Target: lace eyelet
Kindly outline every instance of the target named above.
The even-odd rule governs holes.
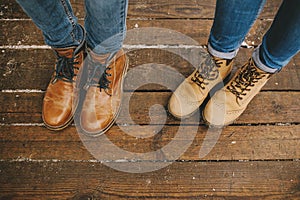
[[[265,76],[264,74],[260,74],[253,65],[252,66],[250,62],[248,65],[244,65],[239,73],[235,78],[230,84],[231,85],[226,87],[230,92],[236,96],[236,98],[241,100],[244,99],[240,96],[246,96],[247,94],[246,92],[252,91],[250,87],[254,87],[257,82],[259,82],[259,80]]]

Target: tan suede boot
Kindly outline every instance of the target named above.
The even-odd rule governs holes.
[[[272,74],[263,71],[257,68],[252,58],[250,58],[249,61],[238,70],[230,81],[226,84],[224,88],[216,92],[214,96],[210,100],[206,106],[203,112],[203,117],[206,122],[211,125],[216,126],[222,126],[231,124],[235,120],[243,113],[247,106],[254,97],[268,81]]]
[[[204,62],[202,62],[198,69],[197,69],[188,77],[181,83],[175,91],[170,98],[168,107],[169,111],[174,117],[179,118],[186,118],[192,115],[199,107],[203,102],[208,95],[211,89],[218,84],[223,82],[226,77],[229,76],[232,69],[233,63],[233,59],[223,59],[211,56],[208,56]]]

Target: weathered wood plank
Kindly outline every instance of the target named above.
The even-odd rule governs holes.
[[[299,92],[261,92],[256,96],[242,115],[235,123],[238,124],[250,124],[273,123],[299,123],[300,109],[300,103]],[[0,108],[0,119],[2,119],[2,123],[8,124],[11,123],[22,123],[27,120],[23,118],[32,113],[38,118],[31,117],[32,123],[41,123],[41,117],[35,114],[41,112],[43,93],[2,93],[0,96],[0,101],[2,105]],[[119,122],[127,124],[129,120],[129,116],[126,115],[127,110],[129,109],[130,116],[135,123],[142,124],[147,124],[151,121],[148,115],[149,108],[155,104],[160,104],[165,107],[172,92],[155,93],[151,92],[135,92],[130,98],[129,93],[124,93],[124,101],[130,102],[128,106],[124,103],[119,118],[118,117]],[[153,118],[158,124],[162,119],[162,113],[158,111],[153,113]],[[178,124],[181,122],[168,115],[166,124]],[[199,122],[192,118],[191,119],[185,120],[184,123],[191,124],[196,124]],[[16,116],[11,115],[7,115],[7,113],[16,113]],[[13,118],[4,118],[10,116]]]
[[[127,20],[127,27],[129,32],[125,44],[153,44],[153,40],[147,40],[147,36],[144,37],[142,41],[138,41],[132,42],[130,36],[131,36],[130,31],[138,27],[141,28],[156,27],[168,29],[179,32],[193,39],[201,45],[206,45],[210,31],[211,26],[213,21],[208,19],[206,20],[187,20],[179,19],[169,20],[165,19],[151,20],[145,20],[141,19],[139,20]],[[1,21],[2,29],[2,33],[0,37],[2,43],[1,45],[44,45],[44,40],[40,30],[29,20],[23,21]],[[257,20],[247,36],[245,40],[249,45],[256,46],[259,44],[265,32],[266,32],[272,21],[268,20]],[[171,38],[165,34],[164,37],[160,36],[161,37],[160,44],[163,44]],[[79,23],[83,24],[82,19]]]
[[[204,126],[195,127],[189,126],[185,127],[186,137],[183,138],[175,137],[178,132],[178,127],[172,126],[166,126],[162,128],[160,133],[155,136],[150,136],[151,131],[160,127],[155,126],[142,128],[135,126],[129,127],[131,132],[123,132],[127,127],[121,129],[117,126],[113,126],[104,136],[99,137],[99,140],[103,140],[107,137],[112,143],[101,144],[101,149],[112,149],[113,145],[130,152],[135,152],[144,153],[157,151],[155,160],[160,161],[170,160],[170,152],[164,150],[156,151],[172,142],[179,144],[190,141],[190,145],[186,151],[179,149],[182,155],[177,159],[183,161],[218,161],[241,160],[273,160],[300,159],[300,125],[290,125],[288,126],[230,126],[225,128],[219,132],[213,131]],[[98,139],[89,138],[83,143],[80,138],[76,128],[72,126],[63,131],[57,132],[49,131],[45,127],[37,126],[0,126],[1,135],[0,136],[0,159],[5,160],[23,159],[44,160],[81,160],[85,161],[92,160],[96,160],[103,161],[108,160],[109,156],[93,157],[86,145],[90,145]],[[199,158],[199,152],[202,145],[212,144],[213,140],[205,140],[208,134],[212,134],[219,133],[221,134],[212,150],[204,157]],[[172,149],[182,148],[182,145],[173,145]],[[147,160],[146,154],[140,159]],[[128,135],[133,133],[134,130],[135,135]],[[136,138],[142,136],[146,138]],[[119,161],[119,158],[114,159]],[[118,155],[116,151],[115,155]]]
[[[2,199],[30,199],[34,198],[41,199],[51,199],[55,198],[66,199],[133,199],[137,198],[144,199],[239,199],[262,199],[271,200],[288,199],[295,200],[299,198],[299,183],[300,163],[295,161],[285,162],[228,162],[196,163],[192,162],[184,163],[175,163],[163,169],[148,173],[138,174],[126,173],[113,170],[99,163],[49,162],[0,162],[1,177],[0,182],[0,191]],[[120,165],[128,165],[128,163],[120,163]]]
[[[130,0],[129,3],[128,14],[128,18],[187,18],[191,19],[196,18],[213,18],[214,14],[215,4],[215,0],[192,0],[194,1],[186,0],[142,0],[144,1],[136,0]],[[28,17],[23,11],[18,4],[14,1],[7,0],[3,0],[0,5],[0,10],[1,12],[0,19],[23,19]],[[282,0],[268,0],[259,18],[268,19],[273,18]],[[72,0],[71,2],[75,15],[80,18],[84,18],[84,5],[83,1],[78,1]]]
[[[49,81],[54,69],[55,56],[51,50],[39,49],[0,49],[0,54],[2,58],[0,61],[0,75],[1,79],[0,84],[0,90],[32,89],[41,90],[46,90]],[[127,49],[130,62],[130,70],[144,66],[143,68],[145,72],[157,70],[157,74],[163,73],[167,75],[163,78],[168,78],[169,82],[175,85],[180,83],[181,80],[176,77],[182,73],[182,77],[186,77],[193,71],[200,59],[197,52],[206,50],[196,49],[186,49],[182,48],[174,49],[169,49],[139,49],[137,50]],[[279,73],[273,76],[263,89],[264,91],[269,90],[281,90],[299,90],[300,86],[300,53]],[[251,50],[241,48],[239,53],[235,61],[236,68],[242,66],[251,54]],[[126,79],[124,87],[126,91],[134,89],[133,85],[146,78],[152,78],[139,75],[140,76],[131,76]],[[158,91],[166,88],[154,84],[150,85],[149,84],[138,89],[152,91]],[[158,67],[163,64],[174,70],[174,74],[168,74],[168,72],[164,66]],[[160,77],[154,76],[155,80],[156,80]],[[154,63],[151,65],[145,66],[145,64],[149,64]],[[174,54],[177,51],[179,55]],[[135,71],[129,72],[129,74]]]

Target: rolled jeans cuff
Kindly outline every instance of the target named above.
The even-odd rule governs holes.
[[[254,61],[254,62],[258,68],[266,72],[271,73],[275,73],[279,71],[281,69],[276,68],[272,68],[267,66],[264,64],[263,63],[261,60],[259,54],[260,56],[259,50],[260,52],[260,46],[258,46],[253,52],[252,57]]]
[[[208,52],[212,55],[219,58],[228,59],[233,59],[237,54],[239,50],[240,49],[237,49],[231,52],[221,52],[214,49],[210,44],[209,42],[208,45]]]

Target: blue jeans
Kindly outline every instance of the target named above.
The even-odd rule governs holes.
[[[300,0],[284,0],[277,13],[271,26],[263,38],[261,45],[254,51],[252,56],[258,67],[265,71],[272,73],[278,71],[288,63],[294,55],[298,53],[300,49]],[[209,38],[208,46],[211,54],[223,58],[231,59],[235,56],[246,35],[262,9],[265,3],[265,0],[218,0],[217,2],[214,21]]]
[[[128,1],[126,0],[85,0],[85,7],[86,15],[84,24],[87,36],[86,39],[87,44],[96,54],[105,54],[118,51],[122,46],[126,31],[126,20]],[[36,25],[43,33],[45,39],[45,43],[50,46],[56,48],[61,48],[75,46],[79,45],[82,42],[84,34],[82,29],[78,23],[78,20],[74,14],[69,0],[52,0],[48,1],[36,0],[16,0],[19,4]]]

